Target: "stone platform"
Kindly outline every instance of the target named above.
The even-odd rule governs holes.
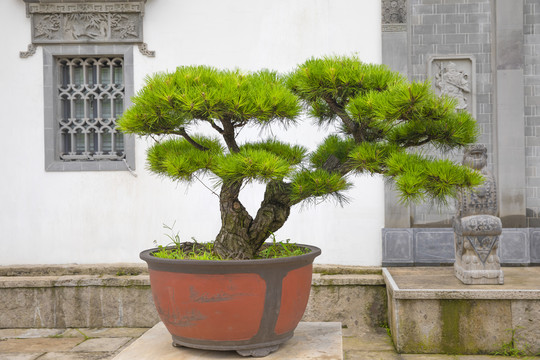
[[[265,357],[265,359],[296,360],[310,359],[343,360],[341,323],[335,322],[328,323],[318,322],[311,323],[301,322],[296,330],[293,338],[281,345],[279,350]],[[173,347],[171,337],[164,325],[160,322],[116,356],[113,360],[164,360],[225,359],[243,359],[235,351],[212,351],[184,348]]]
[[[453,267],[419,267],[417,268],[383,268],[383,274],[387,286],[389,323],[394,343],[399,353],[485,354],[499,352],[509,345],[528,354],[540,354],[540,267],[504,267],[505,285],[464,285],[453,275]]]

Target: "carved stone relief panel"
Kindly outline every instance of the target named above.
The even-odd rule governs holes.
[[[32,34],[32,43],[28,48],[28,52],[21,52],[21,57],[28,57],[34,53],[36,45],[91,43],[101,44],[118,43],[138,44],[142,53],[149,56],[154,56],[153,52],[149,51],[143,41],[143,20],[145,0],[129,0],[121,2],[99,0],[72,3],[57,1],[42,1],[25,0],[27,7],[27,16],[31,18]]]
[[[393,32],[406,31],[407,17],[407,0],[382,0],[382,31]]]
[[[476,116],[475,85],[475,61],[473,57],[467,56],[460,56],[442,57],[439,56],[430,58],[428,65],[428,74],[435,92],[440,95],[446,95],[457,99],[457,109],[466,110],[474,116]]]

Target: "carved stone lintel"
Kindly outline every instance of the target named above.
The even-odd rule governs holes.
[[[115,12],[120,13],[144,13],[144,5],[145,1],[138,0],[129,2],[104,2],[99,0],[95,0],[92,2],[76,3],[62,2],[58,0],[58,2],[44,3],[27,3],[27,13],[31,14],[70,13],[111,13]]]
[[[25,0],[27,9],[27,16],[31,18],[32,48],[26,53],[21,53],[21,57],[31,56],[35,51],[35,45],[60,44],[113,44],[117,43],[128,44],[139,44],[140,51],[147,56],[155,56],[154,52],[148,50],[146,44],[143,43],[143,22],[144,8],[146,0],[127,0],[117,1],[97,0],[81,2],[65,2],[61,0],[41,2],[36,2],[32,0]]]
[[[36,53],[37,48],[38,47],[33,44],[29,44],[27,48],[29,50],[25,51],[22,51],[19,53],[21,58],[26,58],[30,57]]]
[[[142,44],[138,44],[138,46],[140,53],[146,56],[151,57],[155,57],[155,51],[152,51],[148,49],[148,45],[145,43],[140,43]]]

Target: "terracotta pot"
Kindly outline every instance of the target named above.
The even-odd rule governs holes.
[[[173,337],[173,345],[212,350],[234,350],[244,356],[265,356],[278,349],[279,345],[291,338],[306,308],[311,287],[313,259],[322,253],[318,247],[298,244],[311,250],[308,254],[286,258],[270,259],[214,261],[194,260],[174,260],[157,258],[150,255],[155,249],[143,251],[139,257],[148,263],[152,293],[160,317]]]

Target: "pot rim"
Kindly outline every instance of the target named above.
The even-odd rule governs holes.
[[[293,243],[298,246],[307,248],[311,250],[309,253],[295,256],[277,258],[261,259],[239,260],[206,260],[184,259],[168,259],[160,258],[150,255],[154,252],[158,251],[159,247],[143,250],[139,255],[140,259],[148,263],[157,263],[165,265],[169,264],[197,266],[214,266],[235,267],[239,265],[261,265],[270,263],[275,264],[286,264],[307,261],[313,261],[313,259],[321,254],[321,249],[315,246],[305,244]]]

